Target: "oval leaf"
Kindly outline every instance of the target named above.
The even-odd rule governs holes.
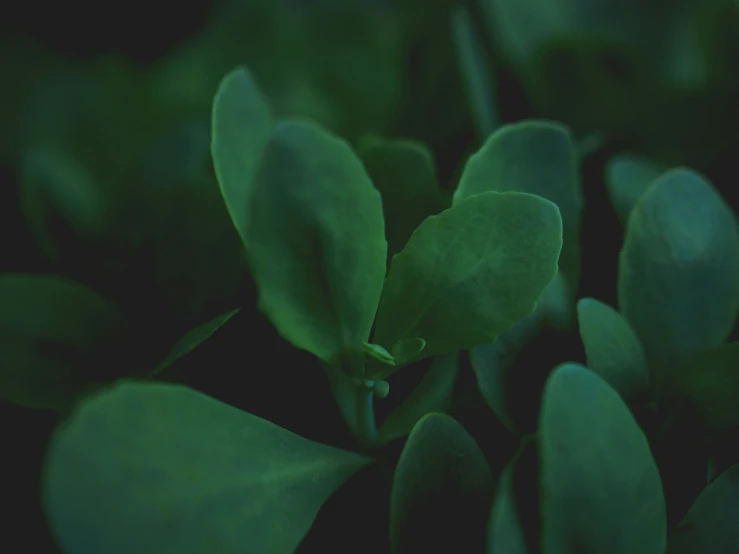
[[[600,301],[590,298],[583,298],[577,302],[577,310],[580,334],[585,348],[588,367],[595,371],[609,383],[626,400],[633,400],[647,393],[649,389],[649,374],[645,357],[641,344],[628,323],[618,311]]]
[[[271,112],[252,75],[245,67],[238,67],[226,75],[221,81],[213,101],[212,120],[212,139],[211,150],[215,172],[230,215],[241,237],[245,242],[251,208],[250,199],[253,181],[273,127]]]
[[[625,225],[633,208],[637,203],[639,199],[648,188],[667,168],[653,162],[643,157],[626,154],[615,156],[609,160],[606,166],[605,182],[610,201],[620,221]]]
[[[368,137],[361,142],[357,151],[371,179],[381,194],[384,213],[389,257],[401,251],[416,228],[427,216],[440,212],[442,202],[441,191],[437,181],[435,165],[432,152],[422,143],[403,139],[384,139],[376,137]]]
[[[393,553],[400,554],[426,552],[456,552],[461,544],[465,544],[465,553],[485,552],[485,527],[494,493],[494,483],[487,461],[474,440],[460,424],[445,414],[431,413],[423,417],[413,429],[398,462],[392,483],[390,514],[390,537]]]
[[[656,386],[661,386],[671,371],[693,360],[704,351],[720,344],[732,330],[739,305],[739,236],[734,215],[721,197],[703,177],[692,171],[680,168],[668,172],[658,179],[641,198],[629,218],[619,267],[618,294],[620,310],[640,339]]]
[[[549,554],[570,554],[574,552],[597,552],[601,554],[656,554],[664,551],[666,539],[666,508],[660,475],[646,438],[627,407],[616,392],[597,374],[578,364],[565,364],[554,369],[546,384],[540,417],[541,501],[543,551]]]
[[[379,439],[381,443],[386,443],[409,434],[418,421],[430,412],[446,412],[452,396],[457,379],[459,366],[457,354],[435,358],[426,372],[406,400],[392,412],[382,424],[379,431]]]
[[[512,476],[514,460],[504,470],[500,478],[500,485],[491,510],[488,525],[488,543],[487,554],[528,554],[525,533],[518,514],[517,509]]]
[[[92,385],[120,375],[123,369],[120,359],[127,330],[127,325],[123,315],[110,301],[79,283],[51,275],[40,275],[7,273],[0,275],[0,398],[28,407],[48,409],[64,409],[80,394]]]
[[[543,198],[529,194],[488,192],[468,198],[438,215],[427,218],[414,233],[403,251],[393,258],[378,311],[374,341],[392,351],[393,345],[402,339],[421,338],[427,342],[421,357],[442,355],[494,341],[496,337],[532,312],[541,293],[556,275],[558,257],[562,242],[561,221],[557,207]]]
[[[580,177],[577,148],[569,130],[562,124],[544,120],[531,120],[500,127],[468,161],[454,196],[455,204],[468,197],[487,191],[506,192],[521,192],[539,195],[556,204],[561,212],[564,238],[560,260],[560,267],[567,276],[567,282],[571,291],[577,290],[580,267],[580,233],[584,201]]]
[[[736,401],[739,396],[739,342],[734,342],[709,351],[675,373],[670,385],[670,392],[676,395],[678,400],[688,404],[692,412],[698,414],[700,420],[713,431],[722,432],[739,426],[739,406]]]
[[[43,484],[43,498],[49,524],[60,546],[67,554],[88,554],[104,552],[111,554],[198,554],[217,551],[226,554],[291,554],[302,541],[322,504],[348,477],[371,461],[366,457],[309,441],[262,419],[180,385],[122,383],[83,403],[53,438],[48,451]]]
[[[703,554],[707,553],[724,554],[734,554],[739,544],[739,511],[736,506],[739,499],[739,466],[735,465],[723,473],[700,494],[686,515],[671,535],[668,543],[667,554]]]
[[[310,351],[325,362],[334,364],[348,351],[361,351],[363,342],[367,341],[377,308],[385,275],[387,247],[380,196],[367,176],[361,163],[347,143],[314,124],[305,122],[283,122],[276,127],[264,156],[252,193],[250,224],[246,240],[247,253],[258,289],[260,307],[283,336],[297,347]]]

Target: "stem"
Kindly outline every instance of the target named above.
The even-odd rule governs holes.
[[[359,440],[369,446],[375,446],[378,434],[375,417],[374,408],[374,390],[362,384],[357,384],[357,390],[356,404],[357,410],[357,430]]]
[[[455,50],[462,75],[469,104],[479,137],[483,141],[499,126],[499,118],[496,105],[496,96],[494,78],[490,65],[486,57],[482,40],[474,23],[472,14],[467,7],[457,7],[452,12],[452,34]]]

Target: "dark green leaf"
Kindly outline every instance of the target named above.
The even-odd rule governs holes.
[[[630,216],[620,260],[618,283],[618,295],[620,310],[640,339],[646,355],[655,386],[661,387],[672,371],[723,341],[732,329],[739,305],[739,235],[734,214],[718,193],[702,176],[688,169],[681,168],[669,171],[657,180],[643,195]]]
[[[699,417],[701,421],[715,431],[724,431],[739,426],[739,406],[737,402],[739,395],[739,342],[733,342],[726,345],[707,351],[692,362],[682,367],[671,375],[670,390],[680,402],[685,402]]]
[[[365,342],[362,345],[365,353],[372,358],[379,361],[384,364],[394,366],[395,364],[395,359],[386,349],[381,346]]]
[[[723,473],[700,494],[687,514],[672,533],[668,541],[667,554],[735,554],[739,543],[739,509],[737,509],[739,500],[739,466],[734,466]]]
[[[327,363],[334,364],[346,353],[361,351],[362,343],[368,339],[379,301],[385,274],[387,247],[380,196],[367,176],[361,163],[347,143],[312,123],[302,122],[283,122],[276,126],[253,186],[249,229],[246,235],[247,252],[258,291],[260,307],[282,335],[296,346],[311,352]]]
[[[588,367],[595,371],[613,387],[626,400],[633,400],[647,393],[650,385],[648,368],[642,347],[634,332],[620,313],[608,305],[591,298],[583,298],[577,302],[577,310],[580,335],[585,348]]]
[[[58,409],[67,408],[74,399],[92,385],[111,378],[120,376],[122,347],[125,341],[126,323],[120,311],[104,297],[76,282],[49,275],[13,274],[0,274],[0,398],[29,407]]]
[[[664,551],[666,539],[666,508],[660,475],[646,438],[627,407],[616,392],[597,374],[578,364],[563,364],[555,369],[546,383],[540,417],[541,500],[543,551],[549,554],[571,554],[575,552],[597,552],[601,554],[656,554]]]
[[[490,64],[487,59],[481,38],[470,11],[468,7],[454,7],[451,14],[451,31],[460,73],[464,81],[468,103],[470,108],[478,135],[483,141],[499,126],[499,119],[494,77]]]
[[[393,346],[392,353],[397,365],[402,365],[408,363],[418,357],[422,353],[426,346],[425,340],[421,338],[411,338],[398,341]]]
[[[388,416],[379,429],[379,442],[389,442],[403,436],[407,436],[422,417],[431,412],[443,412],[447,410],[457,381],[458,369],[458,354],[435,358],[422,378],[406,400]]]
[[[356,151],[362,160],[371,179],[381,194],[384,213],[389,257],[400,252],[413,232],[425,218],[440,211],[442,203],[441,192],[437,180],[433,154],[424,144],[408,140],[394,140],[372,137],[363,139]]]
[[[322,504],[351,475],[370,462],[368,458],[304,439],[267,421],[180,385],[123,383],[83,403],[53,437],[48,451],[43,482],[43,498],[49,524],[61,548],[68,554],[132,554],[201,554],[208,551],[229,554],[291,554],[304,538]]]
[[[576,146],[569,131],[564,125],[544,120],[532,120],[500,127],[468,161],[454,196],[454,203],[479,193],[490,191],[505,192],[522,192],[538,195],[556,204],[561,212],[563,231],[563,243],[559,266],[565,274],[571,291],[577,290],[580,267],[580,232],[584,202],[578,164],[579,160]]]
[[[618,155],[608,161],[606,168],[605,182],[612,206],[620,220],[625,226],[629,215],[639,199],[653,181],[665,172],[666,168],[643,157],[631,155]]]
[[[427,218],[414,233],[403,251],[393,258],[378,311],[374,342],[390,349],[401,339],[422,338],[427,342],[422,357],[441,355],[494,341],[496,337],[532,312],[541,293],[555,276],[562,238],[560,213],[554,204],[540,197],[529,194],[488,192],[468,198],[438,215]]]
[[[499,488],[491,510],[488,525],[488,543],[487,554],[527,554],[528,550],[526,545],[525,534],[517,512],[512,474],[514,461],[506,467],[500,478]]]
[[[251,202],[252,184],[259,167],[260,160],[267,146],[273,126],[270,110],[251,74],[245,67],[239,67],[230,72],[223,78],[213,101],[212,124],[212,154],[214,167],[223,196],[234,224],[243,240],[246,241],[250,214],[252,210]]]
[[[538,309],[527,317],[499,336],[495,342],[475,347],[469,351],[469,360],[476,377],[479,390],[483,398],[503,424],[510,430],[515,432],[516,428],[509,403],[508,375],[511,363],[537,332],[541,321],[541,313]]]
[[[206,341],[221,327],[240,311],[240,309],[235,309],[212,319],[193,329],[183,336],[172,348],[166,357],[149,377],[154,377],[158,374],[172,365],[179,359],[187,355],[200,345]]]
[[[465,552],[480,553],[485,551],[485,527],[494,493],[494,483],[487,461],[474,440],[460,424],[445,414],[431,413],[423,417],[414,427],[401,454],[393,479],[390,512],[390,539],[394,554],[414,554],[422,552],[456,552],[463,543]]]

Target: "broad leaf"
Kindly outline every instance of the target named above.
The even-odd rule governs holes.
[[[548,554],[570,554],[574,552],[597,552],[601,554],[656,554],[664,551],[666,539],[666,508],[660,475],[646,438],[627,407],[616,392],[597,374],[578,364],[563,364],[555,369],[546,383],[540,419],[542,550]]]
[[[643,157],[623,154],[615,156],[609,160],[606,166],[605,184],[611,203],[620,221],[625,225],[629,215],[639,199],[653,181],[666,171],[666,168]]]
[[[7,273],[0,276],[0,398],[29,407],[49,409],[65,409],[79,395],[95,384],[120,375],[127,329],[126,321],[118,308],[105,298],[79,283],[51,275],[40,275]]]
[[[43,482],[43,500],[50,527],[62,549],[68,554],[120,553],[159,554],[218,552],[229,554],[291,554],[303,540],[322,504],[348,477],[370,462],[368,458],[304,439],[269,422],[180,385],[122,383],[83,403],[53,437],[48,451]]]
[[[273,127],[270,110],[251,74],[245,67],[239,67],[227,74],[220,83],[213,102],[212,125],[212,154],[214,167],[222,193],[232,220],[242,239],[246,241],[249,218],[252,209],[250,199],[253,181]]]
[[[571,291],[576,291],[580,269],[580,232],[584,202],[579,172],[579,160],[576,145],[569,130],[561,124],[543,120],[531,120],[520,123],[505,125],[492,134],[478,152],[469,158],[454,196],[454,203],[479,193],[490,191],[505,192],[509,191],[536,194],[556,204],[561,212],[563,231],[563,241],[560,267],[565,274]]]
[[[636,205],[629,219],[619,265],[618,294],[620,310],[640,339],[656,386],[661,387],[670,372],[723,341],[732,329],[739,306],[739,236],[734,214],[715,189],[700,174],[681,168],[668,171],[652,185]]]
[[[733,342],[706,352],[690,363],[676,371],[672,376],[669,391],[681,402],[688,406],[693,413],[697,414],[702,422],[714,431],[725,431],[739,426],[739,406],[736,401],[739,396],[739,342]]]
[[[500,478],[500,484],[490,514],[488,522],[488,542],[487,554],[528,554],[524,530],[518,514],[513,483],[513,465],[517,462],[513,460],[504,470]]]
[[[389,442],[398,438],[408,435],[419,420],[428,413],[435,412],[443,412],[448,409],[457,379],[459,365],[457,354],[435,358],[426,372],[406,400],[391,413],[379,428],[379,442]]]
[[[378,311],[374,342],[390,349],[401,339],[422,338],[427,342],[421,357],[441,355],[491,342],[499,335],[532,312],[540,295],[556,274],[561,241],[561,221],[557,207],[543,198],[529,194],[488,192],[468,198],[439,214],[426,219],[413,234],[403,251],[393,258]]]
[[[483,345],[470,349],[469,354],[470,363],[475,375],[480,393],[485,401],[495,413],[499,420],[510,430],[516,432],[516,427],[509,403],[509,390],[508,379],[510,366],[514,359],[525,347],[537,332],[542,319],[540,310],[538,309],[527,317],[499,336],[495,342]]]
[[[235,315],[239,313],[240,309],[235,309],[224,314],[218,316],[202,324],[188,332],[179,340],[174,345],[166,357],[149,377],[153,377],[168,368],[178,360],[187,355],[200,345],[206,341],[220,328],[224,325]]]
[[[626,400],[634,400],[648,392],[650,384],[648,367],[642,347],[634,332],[621,314],[611,307],[597,300],[590,298],[583,298],[577,302],[577,310],[580,334],[586,353],[588,367],[595,371],[613,387]]]
[[[258,290],[260,307],[283,336],[297,347],[310,351],[325,362],[333,364],[350,351],[359,352],[368,338],[378,305],[385,273],[387,247],[380,196],[367,176],[361,163],[347,143],[312,123],[300,122],[284,122],[277,125],[264,155],[260,170],[253,184],[250,221],[245,243],[252,271]]]
[[[393,479],[390,510],[390,537],[393,553],[400,554],[426,552],[455,552],[462,543],[468,553],[484,552],[486,522],[494,494],[494,483],[487,461],[474,440],[460,424],[446,414],[431,413],[422,418],[413,429],[398,462]]]
[[[687,514],[672,533],[668,541],[667,554],[702,554],[706,553],[725,554],[734,554],[739,544],[739,512],[737,505],[739,498],[739,466],[734,466],[723,473],[700,494]]]
[[[390,257],[402,250],[412,233],[423,220],[430,215],[438,213],[442,208],[441,190],[438,185],[433,155],[425,145],[414,141],[397,139],[393,140],[372,137],[362,140],[357,151],[370,177],[380,193],[382,200],[388,245],[388,253]]]

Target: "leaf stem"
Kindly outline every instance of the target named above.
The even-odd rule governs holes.
[[[358,384],[357,389],[357,399],[356,403],[357,411],[357,424],[358,438],[367,446],[375,446],[378,434],[375,417],[374,408],[374,389],[363,384]]]

